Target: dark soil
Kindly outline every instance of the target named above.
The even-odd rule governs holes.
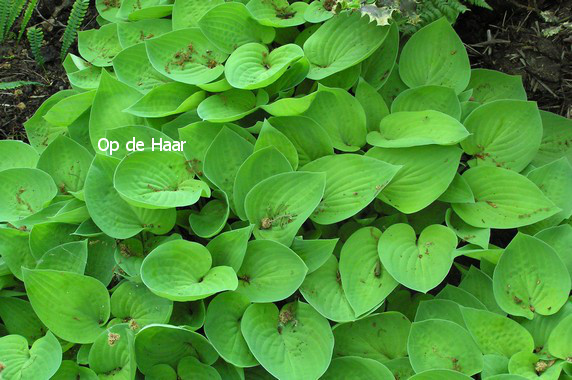
[[[572,118],[572,0],[488,0],[495,10],[476,9],[461,16],[456,25],[456,29],[466,45],[474,67],[480,67],[498,70],[510,74],[521,75],[530,99],[538,102],[540,108]]]
[[[26,140],[23,123],[28,120],[47,98],[58,91],[69,88],[69,84],[60,60],[61,39],[70,13],[72,1],[68,0],[40,0],[28,27],[32,26],[41,27],[44,33],[44,45],[41,51],[45,61],[44,67],[38,66],[29,50],[29,44],[24,34],[21,41],[17,44],[15,35],[0,44],[0,82],[29,81],[42,83],[42,85],[30,85],[11,90],[0,90],[0,139],[15,139]],[[82,29],[91,29],[96,27],[96,13],[93,1],[84,20]],[[19,21],[13,26],[12,31],[18,33],[20,26]],[[76,47],[74,46],[69,50],[77,54]]]
[[[456,29],[466,44],[474,66],[494,69],[522,76],[530,99],[538,102],[541,108],[572,118],[572,0],[489,0],[495,11],[476,9],[461,16],[456,25]],[[24,39],[18,44],[9,40],[0,45],[0,82],[21,80],[41,82],[44,86],[27,86],[13,90],[0,90],[0,139],[25,139],[23,124],[50,95],[69,86],[59,59],[61,39],[70,11],[70,0],[49,1],[41,0],[29,26],[40,26],[44,31],[45,46],[42,51],[47,64],[41,69],[30,54],[28,42]],[[82,29],[96,28],[96,11],[92,3],[85,20]],[[547,38],[543,33],[560,26],[564,30]],[[570,23],[568,28],[564,26],[566,22]],[[12,29],[18,30],[19,24]]]

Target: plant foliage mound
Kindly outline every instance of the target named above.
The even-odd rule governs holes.
[[[69,55],[64,62],[72,88],[49,97],[25,125],[29,142],[0,141],[0,376],[4,379],[372,379],[453,380],[470,379],[570,379],[572,375],[572,303],[570,299],[572,264],[572,148],[572,121],[538,109],[527,97],[519,77],[471,67],[465,48],[446,18],[437,20],[402,42],[395,22],[383,26],[352,9],[333,14],[327,1],[249,0],[97,1],[101,28],[79,32],[79,56]]]

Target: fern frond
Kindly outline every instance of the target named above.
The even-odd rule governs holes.
[[[484,8],[491,10],[493,10],[493,8],[484,0],[465,0],[472,5]]]
[[[29,81],[15,81],[11,82],[0,82],[0,90],[5,90],[16,89],[25,86],[31,85],[35,85],[44,86],[44,84],[39,82]]]
[[[21,14],[25,4],[26,4],[27,0],[12,0],[12,4],[9,17],[7,26],[5,30],[6,35],[16,21],[16,20],[20,15]]]
[[[69,49],[76,39],[78,31],[83,21],[89,5],[89,0],[75,0],[64,32],[62,46],[61,50],[60,55],[61,60],[63,61]]]
[[[8,22],[11,7],[12,1],[13,0],[0,0],[0,41],[3,41],[5,37],[5,30],[7,29],[6,25]]]
[[[43,66],[45,62],[44,63],[44,58],[41,52],[41,49],[43,42],[44,35],[42,30],[38,28],[32,27],[27,30],[27,38],[30,44],[31,50],[35,60],[39,64],[37,65]]]
[[[24,33],[30,20],[38,2],[38,0],[30,0],[23,15],[19,33],[18,38],[19,42]]]

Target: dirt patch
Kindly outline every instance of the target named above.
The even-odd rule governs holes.
[[[457,31],[466,45],[474,67],[490,68],[511,74],[521,75],[530,99],[538,102],[540,108],[572,118],[572,0],[555,1],[545,0],[515,0],[503,1],[497,0],[488,2],[494,7],[495,11],[476,9],[461,16],[456,25]]]
[[[38,82],[42,85],[30,85],[10,90],[0,90],[0,139],[12,139],[27,140],[25,134],[23,123],[28,120],[46,99],[53,94],[70,86],[59,57],[62,36],[65,29],[71,8],[72,1],[40,1],[38,7],[28,25],[39,27],[44,31],[44,44],[42,51],[45,62],[44,67],[38,67],[29,48],[29,43],[24,35],[18,44],[13,36],[0,44],[0,82],[27,81]],[[94,5],[92,3],[84,21],[82,29],[90,29],[96,27],[95,19],[96,13]],[[19,23],[16,23],[11,30],[18,32],[20,27]],[[70,51],[77,53],[75,45]]]

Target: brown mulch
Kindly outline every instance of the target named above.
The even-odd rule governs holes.
[[[572,28],[563,27],[567,21],[572,24],[572,0],[490,0],[495,11],[476,9],[461,16],[455,27],[467,46],[474,67],[484,67],[522,76],[530,99],[537,101],[541,108],[572,118]],[[42,27],[45,41],[43,52],[46,63],[43,68],[38,67],[32,56],[25,36],[19,44],[9,40],[0,45],[0,82],[23,80],[40,82],[44,86],[27,86],[12,90],[0,90],[0,139],[25,139],[23,124],[50,95],[69,86],[59,56],[62,35],[69,16],[71,0],[39,1],[39,7],[29,24]],[[81,29],[89,29],[97,27],[95,20],[96,12],[92,3]],[[547,31],[560,27],[564,30],[551,36],[546,36]],[[18,31],[19,25],[15,25],[14,30]]]
[[[467,46],[474,67],[480,67],[498,70],[510,74],[521,75],[530,99],[538,102],[540,108],[572,118],[572,0],[532,0],[528,1],[518,0],[494,0],[488,2],[495,8],[494,12],[478,9],[464,14],[457,22],[456,29]]]
[[[29,49],[29,43],[24,35],[19,43],[12,37],[0,44],[0,82],[27,81],[39,82],[43,85],[30,85],[10,90],[0,90],[0,139],[15,139],[26,140],[23,123],[28,120],[48,97],[59,91],[70,87],[60,60],[61,39],[68,19],[72,1],[68,0],[46,1],[39,0],[38,7],[28,25],[43,28],[45,43],[41,51],[45,61],[44,67],[39,67]],[[96,11],[92,3],[84,20],[82,29],[90,29],[96,27]],[[12,29],[17,35],[20,26],[18,21]],[[75,45],[70,51],[77,53]]]

